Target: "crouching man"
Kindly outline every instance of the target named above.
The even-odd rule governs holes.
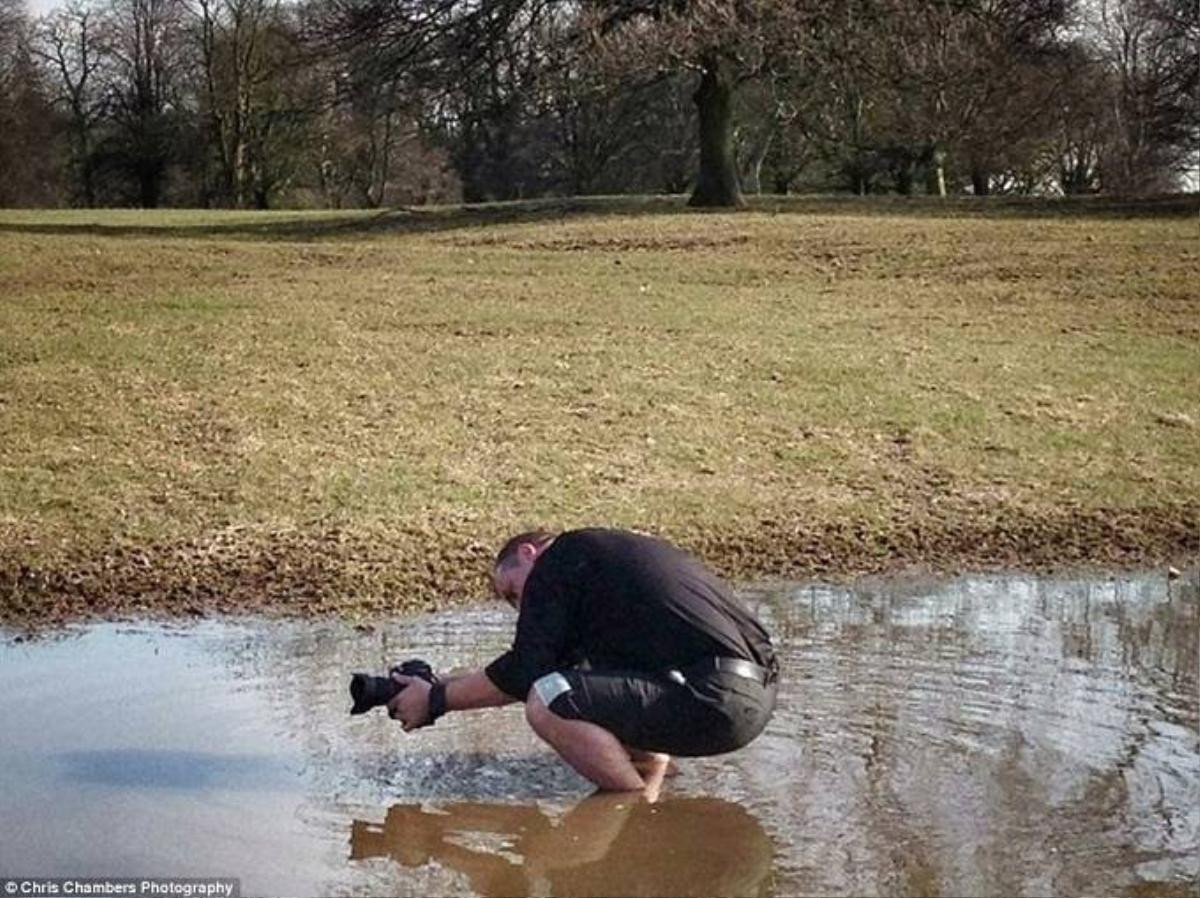
[[[430,685],[423,680],[395,675],[406,687],[389,703],[389,714],[408,731],[432,724],[445,713],[524,701],[528,723],[568,764],[602,790],[642,790],[655,797],[671,763],[670,756],[703,756],[728,752],[748,744],[764,729],[775,705],[778,667],[767,631],[718,578],[693,557],[663,540],[618,530],[584,529],[554,535],[543,531],[525,532],[510,539],[497,554],[491,575],[494,593],[519,611],[513,647],[483,669]]]

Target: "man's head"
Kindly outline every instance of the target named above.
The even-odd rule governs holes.
[[[556,535],[541,529],[520,533],[509,539],[501,548],[495,558],[491,577],[494,594],[515,608],[519,606],[525,583],[537,558],[553,541]]]

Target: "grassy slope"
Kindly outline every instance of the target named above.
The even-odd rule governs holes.
[[[663,532],[697,548],[731,574],[774,576],[895,566],[1136,560],[1195,550],[1200,473],[1200,228],[1194,215],[1118,218],[996,206],[993,214],[942,215],[928,203],[780,205],[736,214],[691,214],[663,202],[563,217],[554,204],[418,214],[0,213],[0,618],[176,607],[246,607],[257,602],[348,607],[479,593],[478,572],[492,543],[516,525],[607,523]]]

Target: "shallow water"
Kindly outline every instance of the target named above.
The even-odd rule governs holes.
[[[507,646],[514,618],[504,609],[482,608],[392,622],[370,633],[331,622],[210,621],[189,626],[101,625],[31,642],[0,639],[0,876],[240,876],[243,894],[719,895],[894,894],[1195,894],[1200,871],[1200,718],[1197,707],[1200,592],[1195,575],[1170,583],[1160,575],[1088,579],[1007,577],[865,582],[852,589],[817,586],[760,587],[743,593],[775,632],[784,663],[780,707],[767,732],[748,748],[728,756],[685,761],[657,804],[597,796],[528,732],[519,707],[457,715],[407,737],[380,712],[349,719],[346,676],[419,654],[441,669],[481,665]]]

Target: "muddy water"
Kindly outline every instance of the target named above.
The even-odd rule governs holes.
[[[533,895],[1080,894],[1188,895],[1200,876],[1200,749],[1197,690],[1200,591],[1195,576],[1171,583],[1161,576],[1042,580],[1018,577],[864,583],[853,589],[791,585],[745,591],[778,636],[784,664],[780,708],[768,731],[748,749],[720,758],[684,761],[657,805],[598,795],[536,742],[516,707],[454,716],[408,737],[381,714],[347,717],[346,675],[420,653],[441,669],[479,665],[504,648],[511,632],[511,613],[492,607],[394,622],[367,633],[344,625],[236,620],[186,626],[103,625],[31,642],[0,638],[0,875],[238,876],[245,894]]]

